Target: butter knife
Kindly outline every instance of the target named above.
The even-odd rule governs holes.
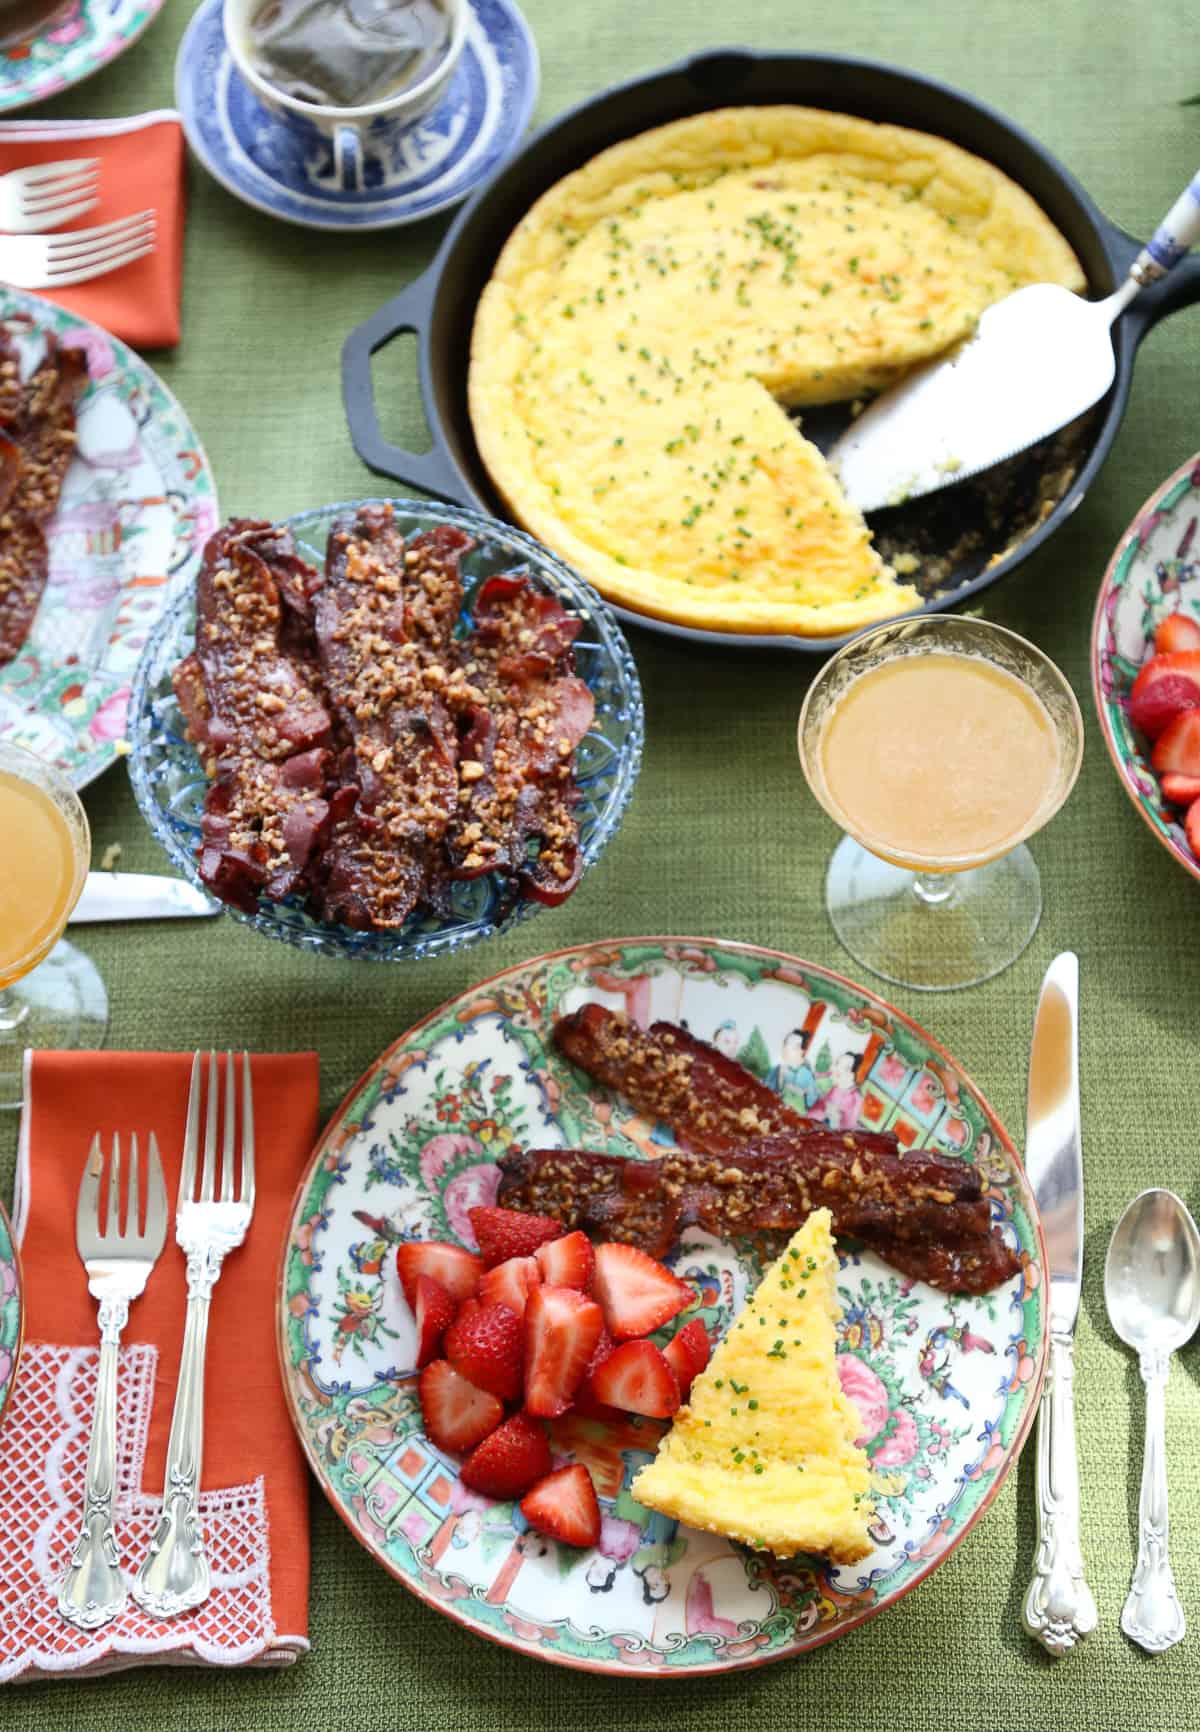
[[[1049,1307],[1050,1357],[1038,1415],[1037,1460],[1038,1543],[1033,1576],[1022,1610],[1025,1629],[1055,1657],[1069,1652],[1097,1626],[1097,1608],[1086,1582],[1079,1536],[1079,1482],[1074,1413],[1074,1335],[1081,1293],[1083,1237],[1083,1183],[1078,1072],[1078,958],[1065,951],[1050,965],[1043,982],[1033,1031],[1028,1088],[1025,1167],[1042,1222],[1048,1254],[1043,1290]]]
[[[207,917],[221,912],[222,904],[182,879],[150,874],[97,871],[88,873],[86,884],[68,923],[77,924],[167,918]]]

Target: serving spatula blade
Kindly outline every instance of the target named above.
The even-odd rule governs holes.
[[[973,335],[953,351],[920,366],[871,404],[827,453],[850,500],[864,513],[896,505],[986,470],[1066,426],[1104,396],[1116,375],[1111,325],[1142,288],[1167,273],[1200,238],[1200,175],[1196,177],[1135,261],[1126,283],[1102,301],[1090,302],[1055,284],[1033,284],[986,308]]]

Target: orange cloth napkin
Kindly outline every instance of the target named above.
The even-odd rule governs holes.
[[[71,311],[90,319],[137,349],[171,347],[179,341],[185,199],[185,151],[181,126],[176,111],[163,110],[114,121],[22,121],[0,124],[0,173],[53,160],[93,157],[100,158],[99,204],[60,232],[72,232],[154,208],[157,214],[156,249],[141,259],[80,286],[44,295]]]
[[[29,1056],[15,1200],[15,1231],[21,1254],[25,1294],[25,1346],[0,1439],[0,1526],[6,1553],[0,1576],[0,1678],[101,1670],[158,1660],[280,1664],[306,1649],[309,1555],[307,1471],[282,1390],[276,1343],[277,1289],[281,1253],[294,1195],[318,1130],[318,1065],[315,1053],[253,1056],[257,1208],[245,1242],[227,1257],[213,1293],[208,1348],[202,1496],[210,1498],[204,1525],[213,1565],[214,1594],[196,1613],[164,1622],[146,1618],[133,1603],[111,1624],[96,1632],[75,1631],[53,1611],[53,1593],[78,1528],[97,1345],[96,1311],[73,1240],[78,1184],[92,1134],[159,1139],[172,1218],[163,1252],[131,1314],[122,1339],[117,1526],[127,1577],[137,1573],[157,1514],[181,1351],[186,1301],[185,1262],[174,1240],[174,1215],[188,1091],[191,1054],[37,1052]]]

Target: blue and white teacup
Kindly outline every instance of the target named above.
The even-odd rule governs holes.
[[[449,17],[450,35],[446,49],[431,70],[417,82],[403,86],[377,102],[355,107],[325,106],[301,100],[279,89],[256,70],[251,55],[251,22],[264,0],[224,0],[223,19],[225,40],[238,73],[262,103],[283,125],[307,142],[327,141],[332,148],[334,176],[347,193],[365,191],[365,162],[369,156],[381,160],[387,176],[388,165],[405,160],[403,140],[438,103],[455,70],[465,42],[468,14],[467,0],[443,0]]]

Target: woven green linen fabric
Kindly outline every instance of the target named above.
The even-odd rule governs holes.
[[[1129,1196],[1158,1182],[1200,1203],[1194,1131],[1198,1031],[1197,887],[1152,839],[1116,785],[1088,695],[1087,648],[1095,590],[1117,536],[1154,485],[1200,445],[1200,311],[1165,324],[1144,347],[1123,432],[1085,506],[1028,565],[985,598],[987,615],[1034,638],[1067,670],[1084,705],[1089,737],[1083,775],[1068,807],[1035,845],[1047,892],[1044,923],[1021,963],[983,988],[951,995],[890,994],[962,1060],[1020,1141],[1028,1040],[1037,985],[1049,958],[1066,946],[1081,955],[1088,1254],[1077,1358],[1084,1545],[1102,1623],[1082,1654],[1053,1664],[1021,1633],[1018,1616],[1034,1549],[1032,1450],[955,1556],[911,1596],[855,1634],[801,1660],[717,1678],[623,1681],[562,1670],[499,1650],[419,1604],[372,1562],[313,1491],[312,1653],[286,1674],[268,1676],[148,1670],[85,1683],[61,1681],[9,1689],[0,1700],[5,1732],[144,1728],[451,1732],[628,1725],[766,1732],[798,1727],[884,1732],[1200,1728],[1200,1634],[1153,1661],[1123,1639],[1117,1624],[1133,1561],[1142,1411],[1135,1367],[1106,1324],[1100,1279],[1109,1232]],[[116,1047],[317,1047],[327,1112],[385,1044],[418,1016],[480,976],[539,951],[608,935],[688,933],[759,941],[853,973],[822,913],[822,870],[835,833],[806,792],[795,758],[794,723],[811,665],[799,657],[703,650],[639,631],[631,635],[648,702],[648,750],[639,788],[619,838],[573,900],[502,942],[419,968],[364,967],[302,956],[227,922],[84,930],[80,940],[108,979]],[[1192,0],[1133,8],[995,0],[985,8],[933,0],[918,8],[877,0],[837,8],[806,0],[732,0],[708,10],[685,0],[526,0],[543,59],[542,120],[606,85],[708,44],[734,42],[885,57],[960,85],[1003,110],[1052,148],[1115,220],[1147,234],[1200,161],[1200,110],[1178,105],[1200,89]],[[225,511],[271,515],[379,491],[349,446],[338,391],[342,338],[431,258],[444,224],[373,236],[321,236],[286,227],[239,205],[192,165],[183,340],[175,355],[152,358],[191,414],[213,462]],[[1184,1604],[1200,1625],[1200,1347],[1177,1361],[1168,1396],[1174,1561]],[[169,0],[163,15],[123,60],[43,113],[119,115],[171,103],[174,53],[192,6]],[[87,794],[97,853],[119,841],[125,869],[163,868],[118,767]],[[420,444],[421,418],[409,353],[399,344],[377,369],[390,434]],[[16,1125],[0,1126],[0,1194],[10,1194]]]

